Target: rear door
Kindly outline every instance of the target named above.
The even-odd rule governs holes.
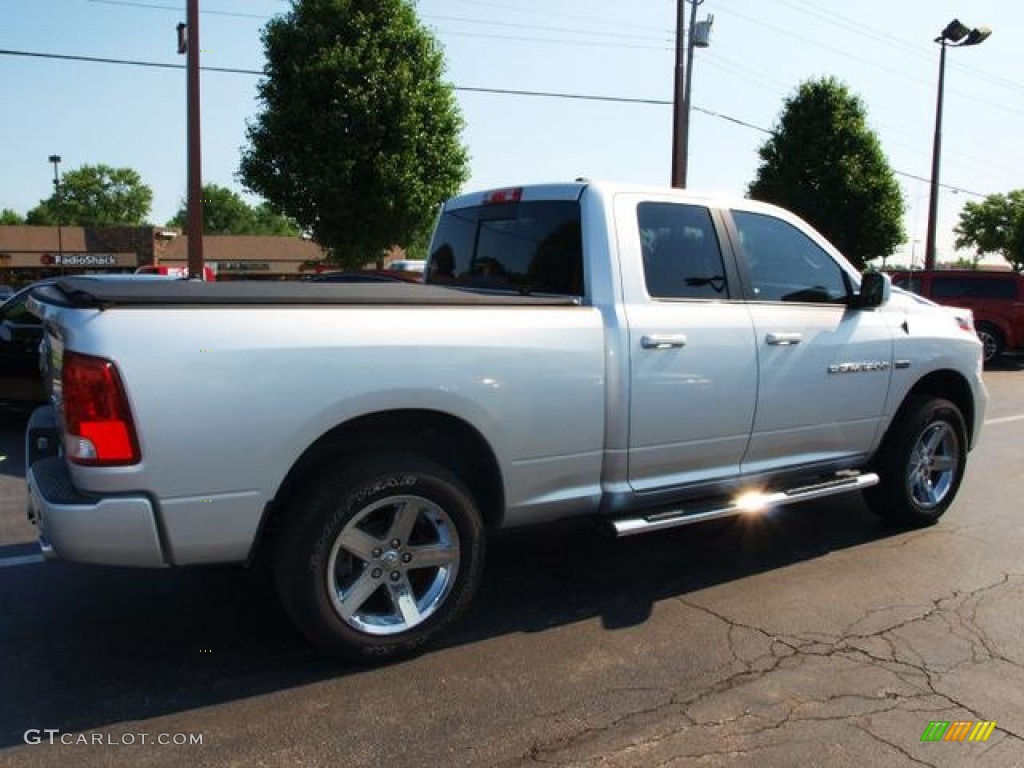
[[[723,256],[721,217],[708,206],[633,195],[617,195],[615,205],[628,333],[630,383],[628,477],[633,491],[642,492],[731,478],[738,473],[753,421],[757,382],[757,364],[752,321],[740,294],[734,265]]]
[[[857,461],[873,449],[891,379],[893,359],[892,335],[884,309],[858,309],[847,306],[854,289],[848,273],[822,244],[795,223],[769,213],[733,210],[731,216],[739,264],[747,284],[758,359],[758,398],[750,444],[743,461],[744,473],[759,473],[785,467],[803,467]]]

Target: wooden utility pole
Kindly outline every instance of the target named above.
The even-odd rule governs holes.
[[[672,155],[671,186],[685,189],[687,165],[686,148],[682,141],[683,137],[683,126],[687,118],[686,113],[688,106],[684,97],[685,90],[686,54],[685,20],[686,0],[677,0],[677,18],[675,64],[673,128],[672,141]]]
[[[187,54],[187,165],[188,169],[187,195],[188,272],[191,279],[202,279],[204,272],[203,237],[203,219],[201,145],[199,0],[188,0],[186,25],[178,25],[179,42],[177,52]]]

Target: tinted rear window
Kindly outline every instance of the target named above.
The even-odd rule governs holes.
[[[1017,294],[1017,286],[1014,277],[979,278],[945,277],[937,276],[933,278],[932,294],[934,298],[941,299],[961,298],[966,299],[1015,299]]]
[[[520,293],[542,293],[581,296],[584,292],[582,246],[579,203],[574,201],[539,201],[495,204],[448,211],[442,215],[432,242],[426,279],[427,283]]]
[[[707,208],[688,204],[644,202],[638,205],[637,214],[647,292],[652,298],[675,299],[721,299],[729,297],[727,282],[719,244],[710,212]]]

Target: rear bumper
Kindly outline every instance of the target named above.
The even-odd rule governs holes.
[[[162,567],[168,565],[161,546],[154,508],[147,497],[127,495],[104,497],[83,494],[74,487],[66,462],[61,457],[40,455],[40,435],[51,427],[52,409],[40,408],[32,415],[26,435],[26,442],[34,448],[27,454],[28,518],[39,529],[39,542],[44,557],[87,563],[144,567]]]

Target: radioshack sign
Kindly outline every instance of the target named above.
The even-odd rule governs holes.
[[[68,254],[41,254],[40,263],[46,266],[85,267],[109,267],[118,266],[118,260],[116,254],[106,253],[84,253]]]

